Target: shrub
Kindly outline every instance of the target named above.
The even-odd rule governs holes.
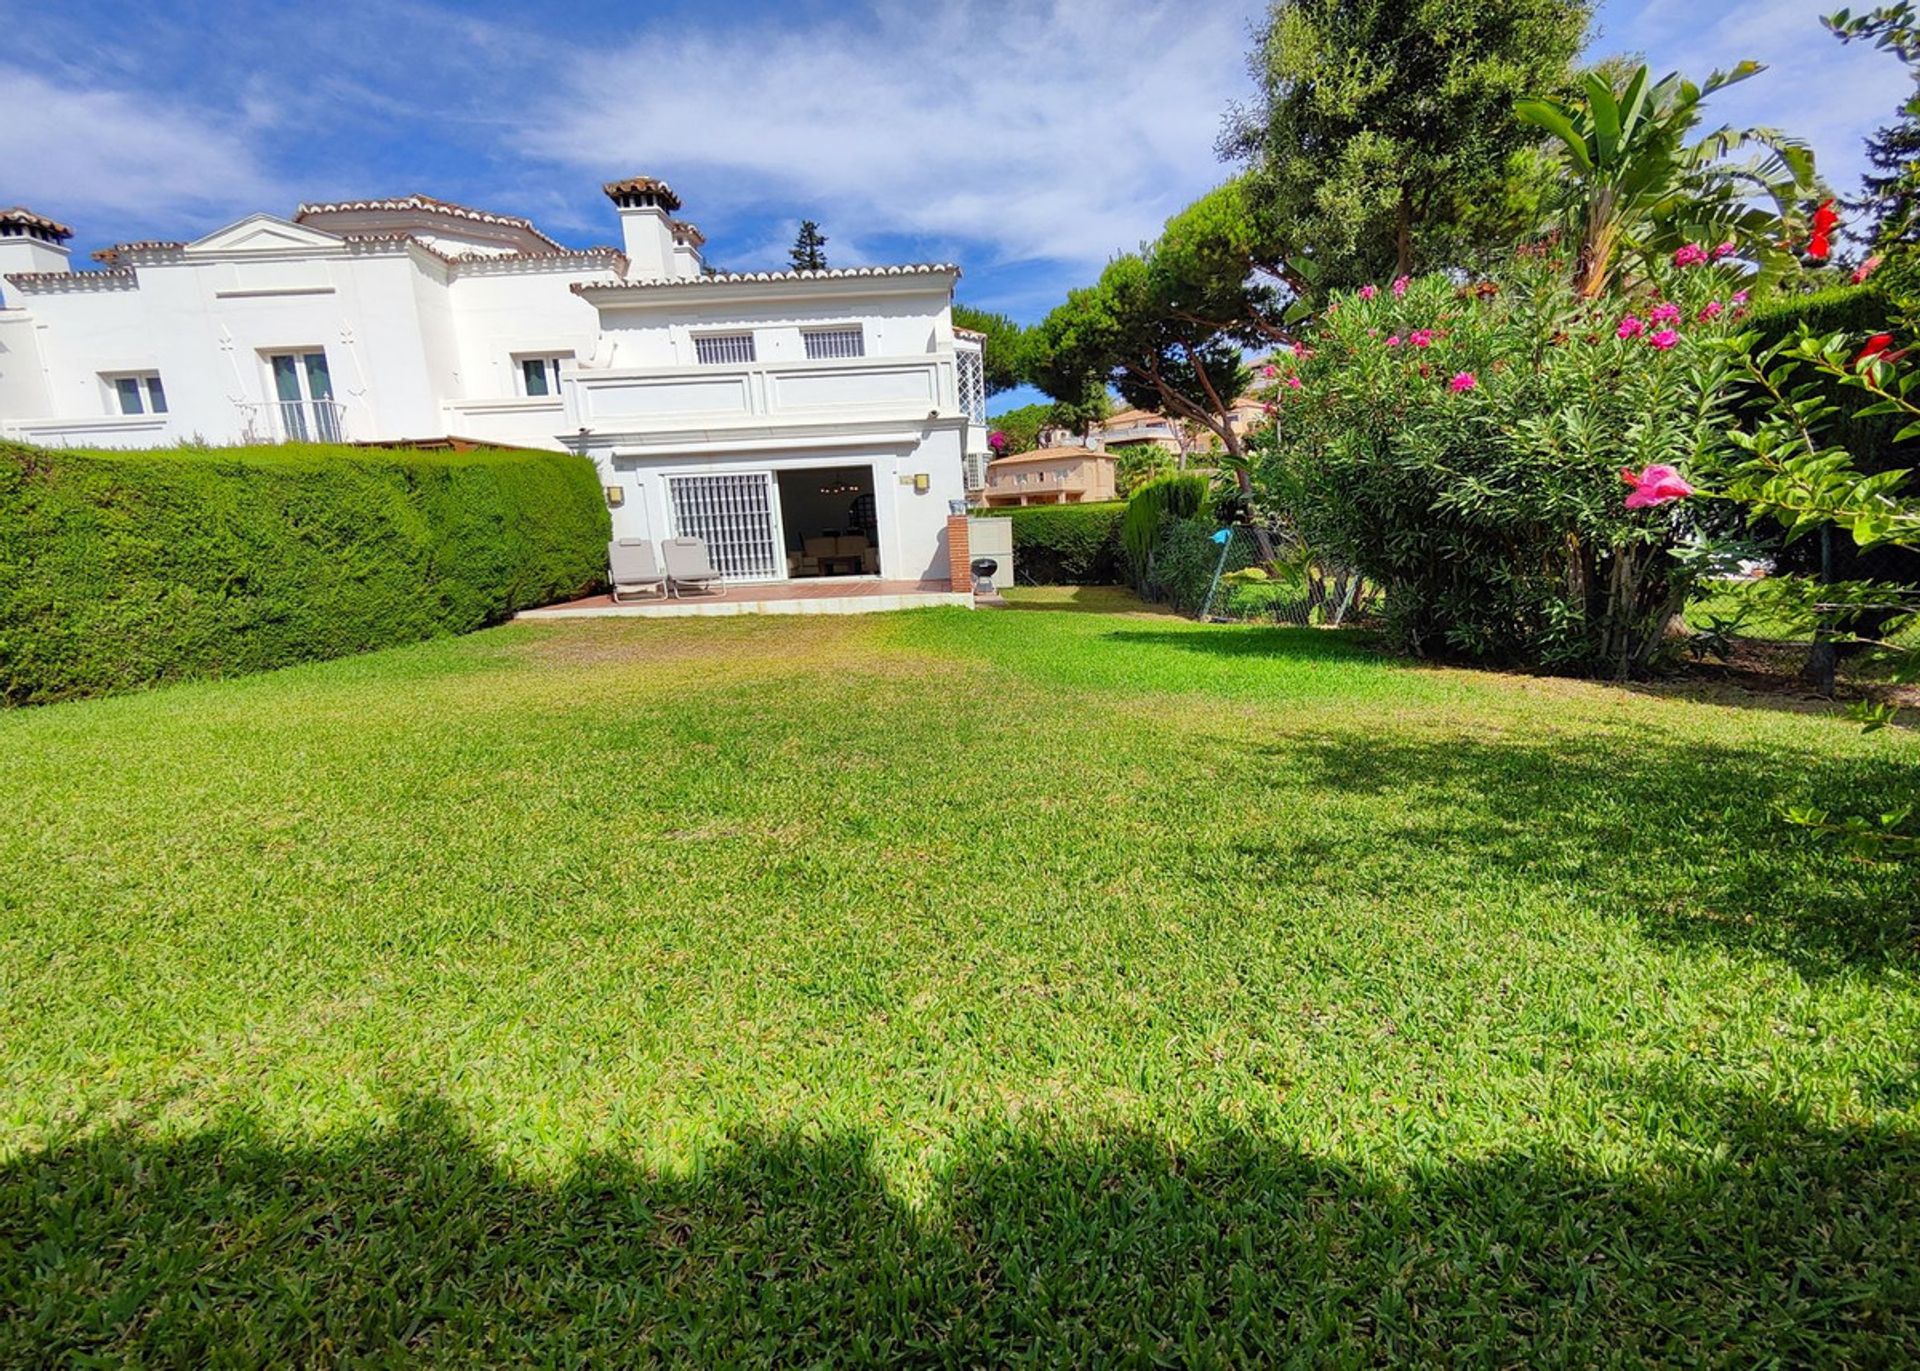
[[[1197,613],[1202,607],[1220,559],[1220,547],[1213,539],[1219,527],[1209,515],[1198,517],[1168,518],[1162,522],[1153,549],[1151,564],[1143,588],[1148,597],[1165,602],[1183,613]]]
[[[1209,479],[1201,473],[1172,473],[1144,482],[1129,498],[1121,528],[1121,543],[1135,577],[1145,589],[1150,583],[1153,557],[1164,529],[1171,524],[1194,517],[1208,501]]]
[[[603,576],[608,520],[597,476],[589,461],[566,454],[337,449],[317,447],[151,452],[66,452],[0,444],[0,700],[16,705],[135,688],[179,679],[240,674],[479,628],[527,606],[585,591]]]
[[[1125,505],[1118,502],[1084,504],[1026,506],[986,511],[994,517],[1009,517],[1012,523],[1015,573],[1021,581],[1031,584],[1122,584],[1127,580],[1125,560],[1118,536]]]
[[[1628,510],[1620,470],[1659,464],[1694,471],[1722,450],[1737,383],[1724,337],[1744,325],[1736,281],[1720,266],[1660,268],[1653,285],[1630,297],[1578,298],[1563,262],[1522,257],[1498,279],[1463,285],[1440,273],[1395,290],[1343,296],[1330,309],[1309,353],[1288,365],[1301,384],[1281,389],[1281,420],[1255,460],[1262,499],[1298,525],[1307,543],[1353,566],[1384,590],[1387,626],[1407,649],[1478,660],[1624,675],[1647,665],[1690,586],[1693,571],[1674,551],[1694,529],[1696,500]]]

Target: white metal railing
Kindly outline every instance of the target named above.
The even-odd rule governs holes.
[[[702,365],[734,365],[751,363],[756,360],[754,335],[750,333],[717,335],[696,335],[693,340],[697,362]]]
[[[835,328],[802,330],[806,358],[813,360],[831,360],[864,358],[864,333],[860,326]]]
[[[245,440],[251,442],[303,442],[340,443],[346,441],[345,406],[339,400],[313,400],[242,403],[237,406],[242,411]]]

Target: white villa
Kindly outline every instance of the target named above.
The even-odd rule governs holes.
[[[570,250],[525,220],[420,196],[301,205],[291,219],[258,213],[191,242],[131,241],[94,254],[100,269],[70,269],[67,226],[25,209],[0,210],[0,436],[51,446],[126,447],[285,441],[516,445],[579,451],[598,464],[617,537],[701,536],[728,581],[770,582],[815,575],[946,581],[965,549],[948,543],[949,506],[979,482],[987,453],[980,337],[952,326],[953,265],[862,267],[809,272],[709,272],[702,260],[703,238],[666,182],[639,176],[605,185],[618,214],[623,245]]]

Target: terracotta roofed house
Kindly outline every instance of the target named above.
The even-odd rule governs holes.
[[[1112,456],[1079,446],[1045,448],[995,459],[987,465],[985,502],[988,507],[1083,503],[1117,499],[1116,464]]]

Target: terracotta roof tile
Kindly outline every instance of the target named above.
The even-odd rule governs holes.
[[[0,224],[35,229],[49,236],[62,240],[71,238],[73,233],[71,228],[48,217],[36,213],[22,206],[17,205],[0,210]]]
[[[396,211],[417,210],[475,222],[522,229],[558,251],[566,250],[562,244],[542,232],[526,217],[492,213],[418,193],[404,197],[380,198],[336,202],[304,203],[296,209],[295,222],[303,222],[308,215],[370,211]]]
[[[682,278],[661,277],[575,283],[572,288],[576,292],[599,290],[683,289],[753,282],[784,282],[889,277],[951,273],[957,276],[961,269],[955,264],[907,264],[890,266],[877,266],[799,271],[726,272]]]
[[[677,212],[681,207],[681,201],[665,181],[645,176],[635,176],[608,182],[603,185],[603,192],[617,203],[624,197],[644,195],[651,195],[670,212]]]

